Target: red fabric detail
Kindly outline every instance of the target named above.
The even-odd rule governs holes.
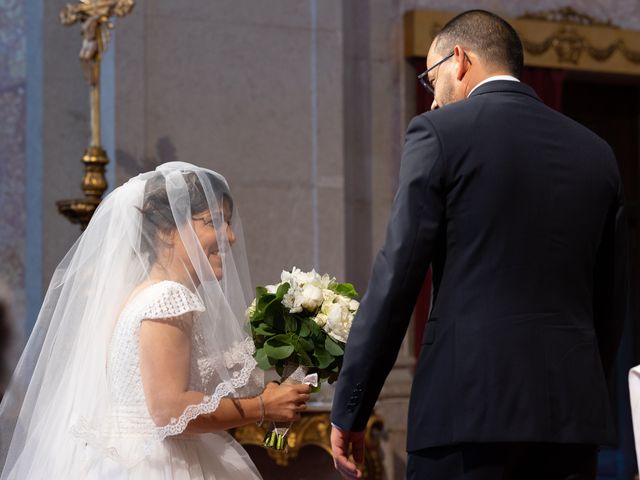
[[[567,73],[565,70],[561,70],[535,67],[525,67],[521,77],[521,81],[529,85],[533,88],[544,103],[550,107],[558,111],[562,111],[562,100],[563,86]]]

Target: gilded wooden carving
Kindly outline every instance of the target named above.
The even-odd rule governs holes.
[[[615,28],[615,26],[609,21],[604,22],[597,20],[590,16],[577,11],[571,7],[564,7],[559,9],[525,13],[522,18],[527,19],[538,20],[561,23],[569,23],[578,25],[593,26],[602,26]]]
[[[285,467],[298,456],[301,448],[312,445],[316,446],[325,451],[327,455],[331,456],[330,435],[331,431],[330,412],[308,412],[302,415],[302,419],[294,424],[288,438],[288,450],[280,451],[272,449],[265,449],[272,460],[278,465]],[[383,421],[378,417],[372,416],[367,425],[365,438],[366,450],[364,468],[364,479],[383,479],[384,471],[380,446],[380,439],[383,429]],[[266,433],[265,429],[254,425],[248,425],[234,430],[233,435],[240,444],[257,446],[261,447]]]
[[[106,152],[101,145],[100,104],[100,64],[110,36],[110,30],[114,27],[109,18],[116,16],[125,16],[134,8],[134,0],[81,0],[76,4],[68,4],[60,11],[60,20],[65,26],[80,23],[83,39],[79,55],[87,82],[90,86],[90,101],[91,135],[90,144],[82,158],[85,168],[81,187],[85,195],[83,199],[62,200],[57,202],[58,210],[73,223],[78,223],[84,229],[96,209],[107,186],[105,175],[106,166],[109,162]]]
[[[557,10],[529,13],[519,18],[509,20],[521,37],[525,53],[525,64],[530,66],[631,74],[640,74],[640,32],[625,30],[613,25],[611,21],[600,21],[567,7]],[[430,43],[439,30],[454,14],[450,12],[424,11],[408,12],[405,16],[405,54],[410,57],[425,57]]]

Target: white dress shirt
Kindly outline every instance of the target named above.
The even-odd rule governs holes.
[[[482,85],[492,81],[504,80],[511,81],[519,82],[520,81],[516,78],[510,75],[494,75],[496,76],[492,76],[485,79],[479,83],[471,90],[467,96],[468,97],[479,87]]]

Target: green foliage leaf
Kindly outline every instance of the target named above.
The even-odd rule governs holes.
[[[328,335],[327,336],[325,340],[325,348],[328,353],[335,357],[336,356],[340,356],[344,354],[344,351],[342,347]]]
[[[253,335],[271,336],[275,335],[275,332],[271,329],[269,325],[261,321],[258,325],[253,327]]]
[[[349,283],[339,283],[335,285],[334,290],[337,293],[348,297],[354,299],[358,297],[358,295],[353,285]]]
[[[299,342],[294,345],[296,357],[295,361],[299,364],[307,366],[307,367],[311,367],[315,364],[311,358],[304,348]]]
[[[277,335],[270,338],[265,342],[264,349],[269,358],[278,360],[285,359],[291,356],[294,350],[294,346],[292,344],[290,335]]]
[[[290,288],[290,285],[287,281],[279,286],[276,292],[276,298],[280,301],[281,301]]]
[[[256,304],[256,311],[253,318],[257,320],[263,320],[267,315],[270,306],[275,302],[277,302],[275,295],[266,293],[261,296],[257,297]]]
[[[297,332],[298,328],[298,322],[295,317],[294,317],[290,315],[286,315],[284,316],[285,326],[285,332],[289,333],[289,332],[293,333]]]
[[[333,358],[325,349],[321,348],[316,348],[314,355],[318,362],[318,368],[323,369],[327,368],[332,362]]]
[[[299,334],[302,337],[307,337],[309,336],[311,332],[311,328],[309,327],[308,323],[310,320],[313,324],[314,322],[313,321],[306,318],[301,321],[301,326]]]
[[[259,287],[256,287],[256,298],[259,298],[264,295],[268,293],[266,288],[261,286],[257,286]]]
[[[314,349],[314,343],[302,337],[297,337],[295,341],[298,344],[307,352],[312,352]]]
[[[306,337],[312,337],[316,341],[322,339],[324,342],[324,336],[326,336],[326,332],[311,319],[306,317],[305,325],[309,328],[310,332]]]
[[[255,358],[259,367],[260,368],[264,370],[271,368],[271,364],[270,363],[267,355],[264,348],[261,348],[256,350]]]

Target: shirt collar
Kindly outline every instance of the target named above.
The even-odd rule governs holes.
[[[467,96],[467,98],[479,87],[482,85],[492,81],[504,80],[511,81],[519,82],[520,81],[516,78],[510,75],[494,75],[496,76],[492,76],[485,79],[479,83],[471,90]]]

